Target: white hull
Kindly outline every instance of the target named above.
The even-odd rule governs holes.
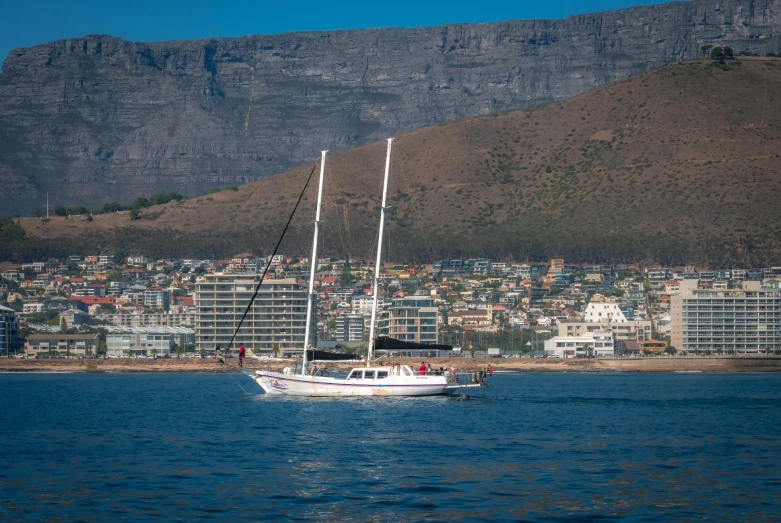
[[[309,396],[333,396],[337,397],[360,396],[425,396],[450,394],[463,387],[456,387],[447,383],[445,376],[428,376],[424,375],[406,376],[389,376],[385,378],[374,380],[352,380],[320,376],[306,376],[266,371],[256,371],[253,378],[266,393],[276,395]]]

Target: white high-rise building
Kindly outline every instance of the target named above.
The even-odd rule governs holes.
[[[241,344],[257,353],[271,354],[277,348],[280,355],[299,353],[303,350],[306,322],[307,290],[293,278],[276,280],[265,279],[254,303],[236,337],[232,348],[237,349]],[[197,281],[195,290],[196,324],[196,345],[211,351],[218,345],[225,350],[249,303],[260,276],[253,274],[224,274],[219,273],[205,275]],[[315,345],[316,328],[311,328],[312,338],[309,343]],[[314,313],[311,321],[316,325]]]
[[[766,289],[752,291],[736,290],[703,290],[691,289],[685,292],[671,296],[671,345],[680,351],[716,351],[750,353],[766,352],[781,349],[781,291]]]

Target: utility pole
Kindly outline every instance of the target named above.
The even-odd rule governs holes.
[[[49,208],[51,207],[49,204],[49,195],[47,191],[46,198],[46,217],[49,218]]]

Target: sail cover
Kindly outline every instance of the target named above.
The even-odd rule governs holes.
[[[307,349],[307,361],[336,361],[357,360],[361,359],[358,355],[350,353],[337,353],[317,350],[311,349]]]
[[[454,348],[450,345],[438,344],[427,344],[404,341],[388,337],[379,337],[375,339],[375,350],[397,351],[414,350],[435,350],[450,351]]]

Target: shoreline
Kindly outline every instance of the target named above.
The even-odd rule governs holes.
[[[531,373],[544,372],[599,373],[610,372],[781,372],[781,357],[749,357],[668,357],[609,359],[520,359],[510,358],[504,359],[438,358],[426,359],[434,368],[445,367],[454,367],[470,371],[478,370],[491,363],[498,373],[513,372]],[[225,365],[219,365],[215,359],[188,358],[184,359],[169,358],[147,359],[138,358],[122,359],[59,359],[55,360],[0,358],[0,373],[44,372],[49,373],[94,372],[124,373],[143,372],[202,372],[225,373],[238,371],[237,360],[231,357]],[[258,360],[247,358],[244,364],[245,370],[280,369],[294,366],[295,360]],[[316,362],[314,366],[335,370],[347,370],[363,364],[359,362]],[[416,368],[420,360],[409,358],[391,358],[377,363],[384,365],[409,365]]]

